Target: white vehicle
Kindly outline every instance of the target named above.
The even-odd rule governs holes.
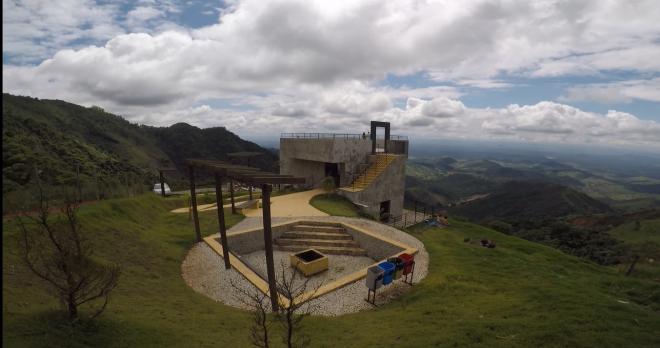
[[[162,193],[161,190],[161,185],[160,183],[159,183],[154,184],[153,192],[160,195]],[[164,187],[165,195],[169,195],[172,193],[170,188],[167,183],[164,183]]]

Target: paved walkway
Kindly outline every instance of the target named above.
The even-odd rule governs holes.
[[[217,207],[216,203],[211,203],[209,204],[205,204],[197,205],[198,211],[199,212],[207,211],[211,210],[215,210],[218,208]],[[188,213],[190,208],[188,207],[182,207],[184,208],[179,208],[169,211],[172,213]],[[231,207],[231,203],[223,205],[224,209],[225,208]]]
[[[271,217],[288,217],[311,216],[327,216],[329,215],[315,208],[309,204],[310,199],[317,195],[325,193],[325,191],[318,189],[311,190],[284,195],[271,197]],[[263,209],[248,209],[243,211],[244,215],[247,217],[259,217],[263,216]]]
[[[327,216],[329,215],[315,208],[309,204],[310,199],[317,195],[325,193],[322,189],[317,189],[284,195],[271,197],[271,217],[287,217],[310,216]],[[263,216],[263,212],[260,207],[259,209],[244,209],[243,214],[247,217],[259,217]],[[198,205],[198,212],[208,211],[217,209],[216,203]],[[188,207],[173,209],[171,213],[189,213]],[[222,207],[231,207],[231,204],[226,204]]]

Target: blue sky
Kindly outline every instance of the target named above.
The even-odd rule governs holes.
[[[3,1],[3,92],[46,98],[57,98],[89,106],[97,104],[134,122],[164,126],[183,121],[202,127],[224,126],[240,135],[255,138],[275,138],[284,131],[347,131],[364,128],[372,118],[391,122],[404,134],[445,138],[654,147],[660,146],[660,8],[655,1],[461,1],[293,1],[118,1],[68,0],[56,2],[28,1]]]

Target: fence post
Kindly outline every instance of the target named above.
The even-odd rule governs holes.
[[[416,223],[417,207],[417,203],[416,201],[412,201],[414,202],[414,223]]]

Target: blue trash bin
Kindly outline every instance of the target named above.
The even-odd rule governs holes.
[[[395,266],[393,263],[389,262],[382,262],[377,266],[384,270],[383,279],[383,285],[387,285],[391,283],[393,279],[395,270]]]

